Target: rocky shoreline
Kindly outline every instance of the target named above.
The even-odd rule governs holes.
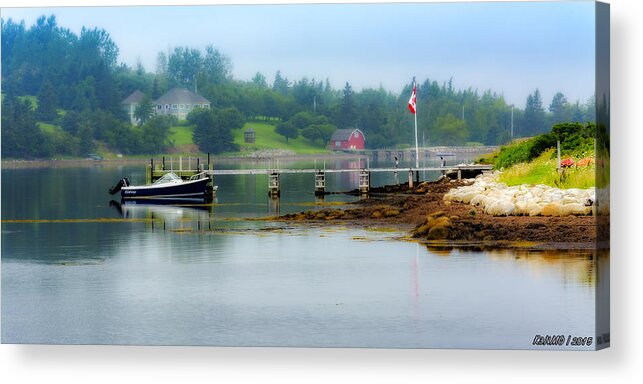
[[[562,249],[575,248],[592,248],[596,246],[598,224],[609,227],[609,221],[598,223],[596,216],[592,216],[592,210],[583,199],[591,199],[591,194],[576,192],[578,201],[582,202],[583,210],[573,214],[567,212],[563,215],[543,215],[547,210],[540,211],[540,215],[519,214],[519,210],[514,207],[512,213],[500,216],[492,214],[487,206],[480,204],[470,204],[475,195],[466,203],[453,197],[471,191],[470,187],[479,188],[474,180],[465,180],[457,181],[444,178],[434,182],[424,182],[411,189],[405,184],[376,188],[372,189],[369,198],[361,200],[348,209],[327,209],[303,212],[271,218],[271,220],[304,222],[314,224],[333,222],[367,228],[378,227],[394,227],[408,233],[408,237],[431,244],[464,245],[511,247],[538,244],[542,247]]]

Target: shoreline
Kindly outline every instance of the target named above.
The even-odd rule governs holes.
[[[207,154],[160,154],[147,157],[133,157],[113,158],[97,160],[87,158],[69,159],[34,159],[30,160],[22,159],[2,159],[0,162],[0,168],[5,169],[51,168],[78,167],[103,166],[144,165],[149,164],[151,158],[158,160],[164,157],[177,159],[182,156],[185,160],[189,157],[193,159],[198,158],[203,160],[207,158]],[[345,153],[302,154],[279,154],[277,153],[272,156],[264,154],[255,157],[246,155],[224,156],[217,156],[211,155],[211,161],[218,163],[235,163],[239,161],[257,162],[274,160],[299,161],[333,159],[355,159],[362,158],[366,155]]]
[[[559,249],[582,250],[609,248],[609,244],[597,243],[599,225],[603,226],[602,231],[609,227],[609,217],[586,215],[552,216],[494,216],[485,212],[484,208],[459,202],[447,201],[444,197],[448,192],[458,187],[472,184],[472,180],[451,181],[445,178],[434,182],[423,182],[413,189],[409,189],[407,184],[374,188],[368,198],[351,204],[351,208],[341,209],[325,209],[314,211],[308,211],[267,218],[267,220],[305,223],[309,225],[340,224],[361,228],[384,227],[391,227],[407,234],[402,240],[419,242],[429,247],[488,248],[501,248],[547,250]]]

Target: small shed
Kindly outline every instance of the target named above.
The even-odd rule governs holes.
[[[356,128],[349,128],[347,129],[340,129],[334,132],[331,138],[330,143],[331,150],[363,150],[365,147],[365,137],[362,131]]]
[[[244,131],[244,142],[247,143],[255,143],[256,137],[256,133],[254,129],[250,128],[249,128]]]

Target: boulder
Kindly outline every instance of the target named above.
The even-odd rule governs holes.
[[[383,216],[388,218],[389,217],[394,217],[399,215],[400,213],[401,212],[397,209],[388,209],[383,212]]]
[[[508,201],[498,200],[495,202],[485,207],[485,213],[495,216],[507,216],[512,215],[515,209],[515,205]]]
[[[449,234],[449,228],[444,226],[435,226],[437,227],[433,227],[428,231],[427,238],[429,240],[444,240],[448,238]]]
[[[558,203],[554,202],[552,202],[547,204],[543,207],[541,215],[545,216],[561,216],[562,205]]]

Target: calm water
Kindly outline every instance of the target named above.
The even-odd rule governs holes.
[[[402,233],[334,227],[312,227],[241,219],[321,208],[313,196],[313,175],[282,175],[282,197],[277,203],[267,197],[267,176],[218,176],[219,196],[211,207],[189,207],[110,204],[109,187],[124,175],[136,182],[144,182],[143,167],[104,167],[99,165],[87,168],[2,170],[2,343],[125,344],[249,346],[276,346],[531,348],[535,334],[595,336],[595,289],[609,283],[609,259],[594,252],[541,252],[438,250],[394,239]],[[329,190],[349,190],[357,187],[357,175],[328,176]],[[376,175],[373,185],[393,182],[393,175]],[[323,202],[353,201],[355,197],[330,195]],[[359,165],[326,161],[327,167]],[[280,166],[312,167],[312,163],[280,164]],[[234,167],[258,168],[262,163],[245,163]]]

